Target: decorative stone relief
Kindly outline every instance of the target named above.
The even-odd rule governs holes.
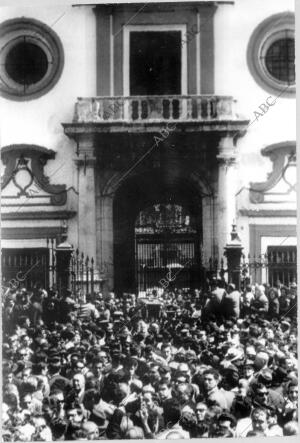
[[[266,147],[261,151],[263,156],[269,157],[272,163],[272,170],[268,175],[266,181],[262,182],[250,183],[250,201],[253,203],[276,203],[290,201],[294,201],[296,197],[296,142],[283,142]]]
[[[1,182],[2,198],[2,203],[5,207],[11,204],[5,204],[7,200],[26,198],[26,204],[32,205],[34,200],[36,205],[49,205],[60,206],[65,204],[67,200],[66,184],[50,184],[50,179],[44,173],[44,167],[49,159],[54,159],[56,154],[54,151],[35,145],[21,145],[12,145],[4,147],[1,151],[1,158],[5,168]]]

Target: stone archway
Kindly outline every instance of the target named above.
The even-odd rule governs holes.
[[[202,181],[198,180],[196,174],[187,176],[177,172],[169,174],[167,178],[159,169],[132,176],[122,183],[114,194],[112,211],[113,217],[113,256],[114,288],[117,292],[137,290],[136,259],[136,250],[135,225],[137,217],[142,210],[152,205],[159,204],[181,205],[192,216],[195,223],[195,228],[193,232],[194,255],[193,260],[194,269],[200,266],[201,256],[200,250],[203,250],[203,221],[209,217],[207,211],[212,204],[212,192],[206,188]],[[179,239],[178,233],[174,232],[168,236],[168,241],[174,244],[176,237]],[[180,240],[184,241],[188,239],[182,235]],[[158,237],[156,237],[157,244],[162,245]],[[206,236],[206,243],[213,234]],[[203,217],[203,205],[207,213]],[[211,228],[212,223],[204,228]],[[191,280],[198,280],[194,276]],[[191,234],[188,241],[191,241]]]

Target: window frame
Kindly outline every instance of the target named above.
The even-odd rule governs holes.
[[[256,27],[251,36],[248,44],[247,53],[247,62],[249,70],[257,84],[258,84],[266,91],[276,95],[280,94],[281,97],[290,98],[294,98],[296,90],[296,83],[290,84],[284,81],[282,81],[271,75],[265,63],[265,57],[270,46],[275,42],[283,38],[292,38],[295,42],[295,20],[294,15],[291,11],[286,13],[279,13],[267,18]]]
[[[0,70],[0,95],[8,99],[16,101],[29,101],[40,97],[44,95],[55,86],[61,75],[64,64],[64,53],[62,44],[56,33],[47,25],[34,19],[23,18],[21,19],[14,19],[3,22],[0,27],[0,59],[2,67]],[[5,60],[10,50],[18,44],[25,36],[30,43],[39,47],[47,57],[48,65],[45,75],[37,82],[27,86],[24,93],[24,85],[17,82],[7,74],[5,67]]]
[[[187,26],[184,24],[180,25],[180,24],[166,24],[162,25],[130,25],[124,26],[123,31],[123,96],[130,96],[130,32],[147,32],[156,31],[160,32],[181,31],[181,42],[182,42],[187,31]],[[187,49],[185,44],[181,44],[181,92],[180,96],[187,95],[188,86],[187,83],[188,74],[187,69]]]

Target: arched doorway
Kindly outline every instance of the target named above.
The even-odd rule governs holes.
[[[189,287],[198,286],[201,276],[202,219],[202,198],[196,186],[190,180],[174,179],[167,182],[160,177],[159,171],[133,177],[127,180],[116,192],[113,205],[114,233],[114,268],[115,292],[120,293],[130,291],[140,291],[161,285],[160,281],[167,276],[172,280],[175,274],[176,280],[170,282],[171,287]]]

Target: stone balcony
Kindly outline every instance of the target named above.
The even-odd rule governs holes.
[[[187,96],[177,95],[165,96],[132,96],[94,97],[78,98],[75,107],[73,121],[63,124],[65,134],[78,142],[84,137],[97,138],[99,143],[104,142],[103,134],[122,134],[126,133],[137,134],[152,134],[160,131],[165,127],[175,133],[204,132],[228,134],[242,134],[247,127],[249,120],[237,114],[235,109],[236,101],[230,96],[204,95],[191,95]]]
[[[201,95],[179,96],[134,96],[126,97],[122,96],[104,97],[78,98],[75,108],[73,123],[114,123],[121,122],[134,123],[179,122],[193,122],[223,120],[236,120],[237,116],[235,112],[235,100],[230,96]]]

